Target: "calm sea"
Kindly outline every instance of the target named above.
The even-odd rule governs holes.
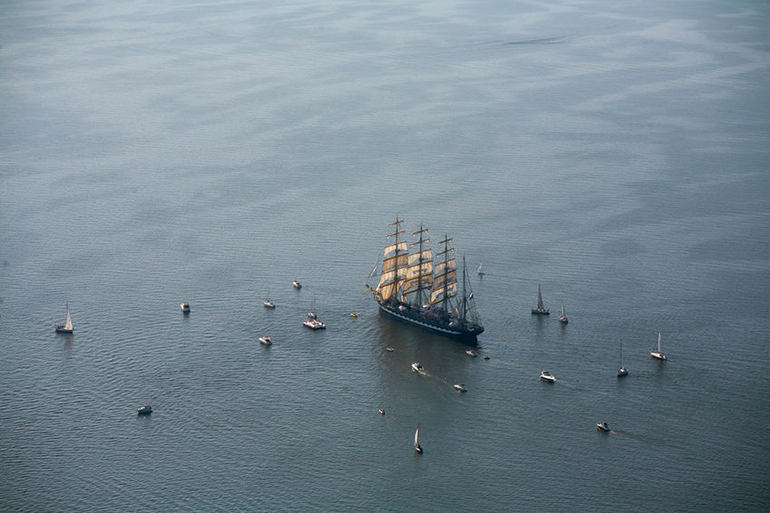
[[[248,2],[6,0],[0,11],[0,511],[767,511],[770,507],[770,89],[770,7],[766,1],[512,1],[355,2],[298,0]],[[427,225],[434,242],[447,233],[471,270],[472,285],[486,331],[479,339],[482,358],[468,358],[463,345],[383,318],[363,286],[397,214],[410,230]],[[553,313],[564,303],[570,324],[531,315],[539,284]],[[312,302],[328,330],[313,333],[300,325]],[[63,321],[69,303],[75,335],[55,335],[52,325]],[[669,361],[660,364],[649,356],[659,330]],[[425,454],[417,456],[411,444],[418,425]],[[537,380],[542,369],[559,378],[553,386]],[[621,348],[630,375],[618,381]],[[137,418],[136,407],[150,403],[153,415]],[[421,377],[409,370],[413,361],[429,370]],[[193,312],[183,317],[178,304],[187,299]],[[257,343],[267,333],[275,340],[271,349]],[[609,422],[611,434],[597,433],[599,421]],[[457,394],[451,385],[463,382],[470,391]],[[268,294],[278,308],[262,308]]]

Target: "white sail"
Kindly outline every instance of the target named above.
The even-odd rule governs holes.
[[[456,262],[456,258],[450,258],[449,260],[436,262],[434,267],[436,275],[442,274],[447,270],[457,270]]]
[[[428,262],[432,261],[432,253],[431,249],[426,249],[421,251],[415,252],[408,255],[408,265],[416,265],[419,261],[424,262]]]
[[[390,257],[395,255],[396,250],[398,250],[399,254],[403,254],[406,255],[407,251],[407,243],[404,241],[402,241],[397,243],[389,245],[384,248],[384,258]]]
[[[540,310],[545,310],[542,298],[541,290],[541,286],[539,284],[538,289],[538,309]]]
[[[661,353],[661,334],[662,333],[658,332],[657,347],[657,352],[660,353]]]
[[[457,277],[456,270],[452,270],[448,272],[443,274],[436,274],[434,278],[434,288],[439,290],[439,288],[443,289],[445,285],[450,286],[457,283]]]
[[[65,327],[63,327],[67,330],[73,330],[73,328],[69,309],[67,304],[67,313]]]
[[[415,447],[419,447],[418,439],[419,431],[419,427],[417,427],[415,434],[414,441],[414,445]]]

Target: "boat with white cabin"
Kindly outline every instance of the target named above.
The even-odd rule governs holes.
[[[610,432],[610,429],[607,423],[605,422],[599,422],[601,423],[597,423],[597,430],[604,432]]]
[[[467,387],[464,385],[466,384],[459,383],[461,384],[457,384],[453,385],[453,388],[458,391],[463,392],[467,392]]]
[[[667,356],[661,350],[661,334],[662,333],[658,332],[657,343],[656,349],[650,352],[652,357],[662,361],[667,361]]]
[[[302,287],[301,283],[297,280],[294,280],[292,283],[293,288],[297,289],[298,290],[302,288]]]
[[[275,303],[270,300],[269,297],[269,290],[266,298],[263,302],[263,306],[266,308],[271,309],[275,309],[276,307]]]
[[[412,370],[416,372],[421,373],[425,372],[424,368],[422,365],[422,364],[416,362],[411,365]]]
[[[140,415],[146,415],[152,413],[152,407],[149,405],[145,405],[137,409],[137,414]]]
[[[550,315],[550,310],[545,308],[542,298],[541,287],[542,286],[538,285],[538,304],[536,308],[532,308],[531,311],[532,314],[541,315]]]
[[[186,301],[180,304],[180,309],[181,309],[183,313],[190,313],[191,310],[189,302]]]
[[[541,371],[540,378],[541,381],[548,383],[555,383],[556,379],[550,372],[546,371]]]
[[[318,317],[314,311],[315,309],[315,294],[313,297],[313,301],[311,305],[311,310],[307,313],[308,319],[301,324],[311,329],[316,330],[321,329],[325,329],[326,325],[318,319]]]
[[[272,340],[270,336],[263,336],[259,338],[260,343],[263,345],[267,346],[271,346],[272,344]]]
[[[66,320],[64,325],[55,324],[55,332],[60,333],[69,334],[73,334],[74,330],[69,309],[67,301],[66,306]]]
[[[472,357],[477,357],[478,355],[478,353],[472,349],[468,349],[467,351],[466,349],[466,354]]]

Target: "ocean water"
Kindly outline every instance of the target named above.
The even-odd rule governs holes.
[[[770,6],[764,1],[344,2],[6,1],[0,8],[0,511],[767,511],[770,507],[770,319]],[[448,233],[473,272],[483,261],[486,276],[470,275],[485,332],[479,339],[481,358],[469,358],[462,344],[384,318],[362,288],[397,214],[411,231],[426,224],[435,242]],[[539,284],[553,313],[564,303],[570,323],[530,315]],[[314,333],[300,325],[312,303],[328,329]],[[55,335],[52,324],[63,322],[67,302],[73,315],[74,336]],[[659,330],[668,362],[649,358]],[[425,454],[415,455],[411,440],[418,425]],[[559,378],[553,386],[537,380],[544,368]],[[630,376],[617,380],[621,348]],[[152,403],[153,415],[137,418],[136,407]],[[424,377],[410,371],[415,360],[427,367]],[[268,349],[256,340],[266,333],[275,341]],[[261,306],[267,295],[279,305],[272,311]],[[597,433],[599,421],[609,422],[612,433]],[[178,307],[184,299],[193,305],[188,317]],[[463,382],[470,391],[457,394],[450,385]]]

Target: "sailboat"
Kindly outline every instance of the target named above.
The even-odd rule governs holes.
[[[628,375],[629,370],[628,367],[622,364],[622,342],[621,340],[620,347],[620,366],[617,372],[617,377],[619,378]]]
[[[382,312],[405,322],[470,343],[476,343],[476,337],[485,330],[478,316],[463,258],[462,270],[458,271],[456,259],[453,255],[454,249],[449,244],[453,240],[446,235],[439,243],[439,250],[434,261],[428,231],[424,226],[411,234],[416,240],[408,245],[402,227],[403,221],[397,217],[389,226],[394,230],[386,237],[394,242],[385,247],[378,286],[372,288],[368,283],[364,286],[372,293]],[[457,275],[461,273],[462,278],[459,284]]]
[[[64,325],[60,325],[56,324],[55,327],[55,332],[60,333],[73,334],[74,330],[71,319],[68,302],[66,304],[66,321]]]
[[[269,297],[269,289],[268,291],[268,295],[266,298],[263,302],[264,307],[266,308],[273,309],[276,307],[275,303],[270,300]]]
[[[320,321],[314,311],[315,309],[315,296],[314,294],[311,309],[308,313],[308,319],[301,324],[313,330],[324,329],[326,328],[326,325]]]
[[[550,310],[545,308],[543,303],[541,290],[541,286],[539,284],[538,289],[538,305],[536,308],[532,308],[531,311],[532,314],[545,315],[550,315]]]
[[[656,349],[655,350],[650,352],[650,353],[652,357],[660,360],[665,361],[667,360],[667,356],[665,354],[661,352],[661,334],[662,333],[658,332],[658,336]]]
[[[418,426],[415,433],[414,440],[414,448],[417,453],[422,454],[423,450],[421,446],[419,445],[418,440],[419,430],[419,426]]]
[[[561,313],[558,319],[562,324],[566,324],[568,323],[568,319],[565,314],[564,303],[562,300]]]
[[[479,277],[483,277],[485,274],[485,273],[482,269],[482,264],[481,262],[478,268],[477,273]]]

